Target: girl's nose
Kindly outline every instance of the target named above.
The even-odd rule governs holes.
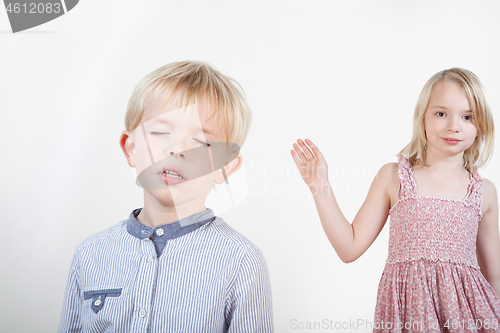
[[[458,132],[460,129],[460,123],[458,119],[455,119],[455,117],[450,117],[449,120],[448,127],[448,131],[453,132]]]

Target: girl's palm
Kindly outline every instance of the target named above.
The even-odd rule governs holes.
[[[291,150],[292,156],[295,162],[301,176],[307,185],[310,187],[314,185],[320,185],[328,181],[328,169],[327,164],[322,154],[316,146],[308,139],[305,140],[305,144],[300,138],[293,146],[294,150]]]

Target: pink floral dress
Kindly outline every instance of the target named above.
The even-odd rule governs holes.
[[[373,332],[500,332],[500,300],[494,290],[481,273],[476,258],[476,241],[478,226],[481,216],[482,179],[475,167],[470,174],[470,184],[467,196],[462,200],[418,196],[411,164],[405,158],[399,158],[398,174],[400,181],[399,200],[389,212],[390,222],[389,255],[379,285]]]

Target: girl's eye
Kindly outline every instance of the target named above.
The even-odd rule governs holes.
[[[463,117],[465,119],[463,120],[472,121],[473,117],[474,116],[471,116],[467,115]]]
[[[438,112],[435,114],[439,117],[444,117],[445,116],[444,112]]]

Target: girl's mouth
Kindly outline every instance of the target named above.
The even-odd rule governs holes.
[[[460,142],[461,142],[461,140],[450,138],[443,138],[444,141],[449,144],[456,144]]]

